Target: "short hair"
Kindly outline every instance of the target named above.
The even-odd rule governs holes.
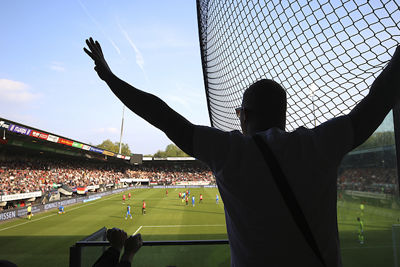
[[[7,260],[0,260],[0,267],[17,267],[17,265]]]
[[[270,122],[278,124],[282,122],[285,122],[286,118],[287,101],[285,89],[278,83],[272,80],[268,79],[263,79],[256,82],[249,87],[244,93],[243,98],[242,107],[249,110],[250,114],[253,110],[257,114],[256,117],[259,118],[263,117]]]

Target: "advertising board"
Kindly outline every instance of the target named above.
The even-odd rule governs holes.
[[[0,127],[5,129],[9,129],[10,124],[4,121],[0,121]]]
[[[30,136],[42,139],[47,140],[49,135],[48,134],[33,130],[32,130],[30,134]]]
[[[13,132],[25,135],[30,135],[30,134],[32,130],[18,125],[12,124],[11,123],[8,130]]]
[[[77,142],[73,142],[72,145],[74,147],[78,148],[82,148],[83,145],[82,144]]]
[[[83,144],[82,149],[86,150],[90,150],[90,146],[86,145],[84,145]]]
[[[0,221],[12,219],[17,217],[17,211],[15,210],[13,211],[8,211],[0,213]]]
[[[88,150],[99,153],[103,153],[104,150],[93,147],[89,147],[91,148]]]
[[[47,138],[47,141],[58,143],[59,137],[49,134]]]
[[[111,152],[104,150],[103,153],[105,155],[112,156],[116,155],[112,152]]]
[[[41,191],[35,191],[37,192],[24,193],[8,195],[2,195],[0,198],[1,201],[9,201],[23,199],[31,198],[35,197],[39,197],[43,194],[42,193]]]
[[[74,141],[66,140],[68,139],[59,138],[58,143],[64,144],[65,145],[72,146],[73,142]]]

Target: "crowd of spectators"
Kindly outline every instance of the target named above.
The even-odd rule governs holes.
[[[109,184],[117,183],[120,179],[125,177],[125,169],[116,167],[114,165],[75,161],[45,160],[30,159],[25,160],[0,161],[0,194],[4,195],[10,194],[25,193],[37,191],[47,192],[51,190],[58,185],[64,184],[72,188],[92,185]]]
[[[151,183],[156,183],[160,185],[173,185],[184,182],[215,182],[215,179],[211,171],[207,167],[178,166],[170,165],[172,166],[154,167],[144,167],[142,166],[131,170],[127,170],[127,173],[130,178],[143,179],[149,179]]]
[[[344,170],[339,176],[338,183],[338,189],[346,190],[350,190],[372,192],[392,194],[395,193],[397,185],[397,170],[393,168],[356,168]]]
[[[142,165],[136,166],[109,164],[104,162],[76,161],[71,161],[52,159],[14,159],[7,161],[0,161],[0,195],[4,195],[33,192],[38,191],[47,192],[62,184],[69,186],[71,188],[82,187],[94,185],[107,185],[119,183],[121,178],[145,179],[149,179],[152,184],[156,183],[160,185],[172,185],[179,184],[183,182],[194,182],[215,183],[215,179],[212,173],[207,167],[199,165],[175,165],[171,163],[161,166]],[[394,194],[397,187],[397,170],[393,168],[354,168],[345,170],[339,175],[338,182],[338,189],[385,193]]]
[[[133,178],[148,179],[154,183],[168,185],[186,181],[213,181],[214,177],[208,168],[204,167],[175,166],[151,167],[136,167],[126,164],[122,165],[110,164],[103,162],[77,161],[71,161],[55,159],[15,159],[6,161],[0,161],[0,195],[4,195],[33,192],[38,191],[47,192],[63,184],[72,188],[89,186],[94,185],[107,185],[120,183],[120,179],[125,178]]]

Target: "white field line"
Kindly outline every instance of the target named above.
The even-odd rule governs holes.
[[[25,222],[11,226],[4,228],[0,229],[0,232],[8,229],[15,228],[15,227],[23,225],[29,223],[38,221],[52,216],[58,215],[58,213],[54,213],[40,218]],[[112,195],[109,197],[101,199],[98,201],[94,200],[94,202],[84,205],[70,209],[67,211],[72,211],[77,209],[91,205],[102,201],[107,200],[113,196],[115,196],[116,195]]]
[[[135,232],[133,235],[137,234],[143,226],[140,226]]]
[[[344,247],[346,248],[341,247],[341,250],[346,250],[363,249],[369,249],[386,248],[393,248],[393,246],[391,245],[385,245],[381,246],[362,246],[348,247]]]
[[[142,227],[151,228],[161,228],[165,227],[166,228],[183,227],[221,227],[226,225],[224,224],[215,224],[213,225],[165,225],[149,226],[144,226]]]
[[[26,221],[26,222],[19,224],[11,226],[1,229],[0,230],[1,231],[13,228],[19,226],[32,222],[34,221]],[[52,215],[45,216],[38,219],[33,220],[35,221],[38,221],[42,219],[50,217],[55,215],[57,214],[50,214]]]

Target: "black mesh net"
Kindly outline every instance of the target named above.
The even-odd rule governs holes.
[[[400,1],[379,0],[371,1],[330,1],[326,0],[316,1],[293,0],[287,1],[251,1],[197,0],[198,9],[199,31],[205,84],[210,118],[212,126],[224,130],[241,129],[234,110],[241,105],[242,94],[247,87],[259,79],[266,78],[272,79],[281,84],[287,91],[288,98],[287,127],[289,131],[301,126],[312,127],[338,115],[345,114],[364,96],[368,93],[368,88],[387,63],[400,41]]]

